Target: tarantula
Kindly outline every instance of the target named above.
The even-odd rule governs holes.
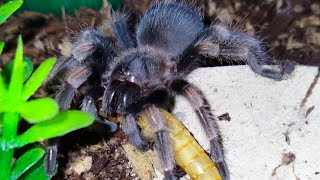
[[[264,69],[262,65],[274,62],[259,40],[242,32],[232,31],[220,24],[216,24],[206,27],[201,14],[199,10],[191,5],[173,0],[154,3],[145,13],[136,26],[135,35],[131,35],[125,16],[115,16],[112,23],[113,30],[117,43],[113,43],[112,39],[104,36],[98,31],[94,29],[83,30],[75,40],[71,54],[66,60],[57,65],[53,73],[56,76],[64,80],[56,98],[62,110],[70,108],[70,104],[78,88],[84,84],[88,87],[84,93],[81,109],[94,115],[99,119],[96,103],[102,95],[102,109],[109,116],[123,116],[122,128],[131,143],[140,149],[144,149],[148,147],[147,143],[143,140],[136,122],[136,117],[141,113],[145,114],[150,125],[156,135],[155,143],[166,179],[176,179],[173,170],[175,165],[172,151],[168,140],[166,128],[159,107],[169,109],[172,101],[176,95],[181,95],[188,99],[202,124],[210,144],[210,150],[211,158],[216,164],[221,175],[224,180],[229,179],[229,170],[223,154],[223,150],[219,140],[218,128],[201,92],[194,86],[186,81],[186,77],[190,72],[201,65],[199,59],[204,56],[210,61],[245,61],[255,73],[272,79],[281,80],[284,73],[268,69]],[[56,151],[53,145],[48,152]],[[53,158],[49,152],[49,157]]]

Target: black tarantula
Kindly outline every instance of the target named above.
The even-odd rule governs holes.
[[[53,74],[64,81],[56,97],[61,109],[64,110],[69,108],[78,88],[84,84],[88,87],[84,94],[81,109],[94,115],[99,119],[97,111],[96,103],[102,95],[102,109],[109,116],[123,116],[122,128],[131,143],[140,149],[145,149],[148,145],[141,137],[136,121],[137,114],[144,113],[148,119],[149,123],[156,135],[155,145],[162,163],[165,179],[177,179],[173,172],[175,166],[173,154],[167,136],[167,131],[159,108],[168,108],[176,95],[181,95],[188,99],[202,124],[210,144],[210,150],[211,158],[216,164],[223,179],[228,180],[229,176],[228,167],[223,155],[223,150],[219,140],[218,128],[200,91],[186,80],[186,76],[193,70],[200,66],[199,58],[203,56],[212,61],[244,61],[258,74],[272,79],[281,80],[284,73],[268,69],[264,69],[261,65],[273,63],[272,57],[268,56],[265,49],[260,41],[244,33],[229,30],[225,26],[216,24],[206,27],[203,22],[203,18],[199,10],[192,6],[185,3],[172,0],[154,3],[145,13],[136,27],[134,37],[130,32],[126,22],[126,18],[122,16],[115,16],[112,26],[118,44],[116,47],[112,40],[103,36],[99,31],[92,29],[83,30],[76,39],[70,57],[56,66]],[[56,151],[55,146],[51,146],[48,150],[48,168],[54,159],[51,153]]]

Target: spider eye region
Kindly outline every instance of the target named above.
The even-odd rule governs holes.
[[[135,54],[124,57],[116,67],[111,75],[111,79],[114,81],[126,82],[131,84],[132,83],[138,86],[142,89],[148,88],[152,84],[153,84],[163,76],[163,71],[160,64],[152,55],[140,53],[136,53],[138,54]]]

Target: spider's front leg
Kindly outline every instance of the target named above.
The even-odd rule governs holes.
[[[230,180],[228,167],[223,154],[223,149],[219,141],[219,132],[217,124],[216,125],[217,120],[211,115],[207,105],[204,100],[204,98],[199,91],[193,86],[186,81],[181,79],[177,79],[179,80],[174,80],[171,84],[171,89],[187,98],[197,115],[205,131],[206,135],[210,142],[210,150],[211,158],[215,163],[223,180]]]
[[[129,114],[125,116],[122,122],[122,129],[127,136],[129,140],[130,143],[136,147],[141,150],[145,150],[149,147],[147,142],[143,140],[142,139],[140,135],[140,131],[138,128],[134,115],[130,114]]]
[[[190,48],[194,51],[189,56],[194,54],[207,56],[213,59],[220,61],[229,61],[232,65],[232,62],[240,62],[242,61],[249,65],[253,72],[265,77],[277,80],[282,80],[284,73],[292,73],[294,64],[287,61],[282,61],[285,63],[280,63],[269,56],[265,48],[259,40],[245,33],[236,31],[232,31],[221,25],[213,25],[213,26],[206,28],[194,43],[194,46]],[[264,68],[263,65],[276,65],[274,64],[280,65],[281,70],[279,72],[275,70],[269,69]],[[185,66],[185,64],[189,64],[188,61],[192,62],[194,59],[193,57],[189,58],[187,57],[186,59],[181,61],[177,66]]]
[[[156,135],[156,148],[159,154],[160,160],[163,170],[165,176],[164,180],[177,180],[177,177],[174,175],[173,170],[175,166],[174,158],[174,154],[172,149],[168,138],[168,134],[166,126],[164,124],[164,120],[162,115],[159,109],[154,105],[150,105],[145,108],[144,112],[151,128]]]
[[[127,20],[128,16],[126,15],[113,15],[112,28],[115,36],[119,45],[122,50],[126,50],[135,47],[135,42],[127,25]]]
[[[58,103],[60,108],[60,111],[63,111],[69,109],[73,98],[77,90],[88,78],[92,73],[91,69],[87,66],[86,65],[82,65],[77,67],[71,71],[68,71],[65,75],[64,81],[59,90],[59,91],[55,97],[55,99]]]
[[[90,81],[89,86],[99,87],[93,84],[99,84],[100,89],[100,82],[101,70],[93,67],[99,67],[104,71],[107,69],[116,53],[111,40],[104,37],[99,31],[92,29],[87,29],[80,32],[78,36],[73,43],[70,56],[65,60],[55,66],[50,76],[53,79],[58,79],[62,81],[62,83],[55,97],[55,99],[59,105],[61,111],[69,109],[76,92],[79,87],[83,85],[86,81]],[[49,146],[46,147],[46,158],[45,160],[46,172],[50,177],[54,175],[55,171],[57,154],[58,149],[57,146],[59,138],[49,139]],[[92,114],[98,119],[97,109],[94,103],[97,98],[93,98],[93,93],[86,92],[82,105],[82,110]],[[111,130],[116,128],[115,123],[104,123],[110,125]],[[96,83],[93,81],[99,81]],[[99,92],[93,92],[96,94]]]
[[[88,78],[91,74],[92,73],[89,67],[85,65],[83,65],[75,68],[71,71],[67,71],[65,75],[66,75],[64,81],[55,97],[55,99],[59,105],[60,112],[69,109],[73,98],[77,90]],[[48,139],[48,144],[46,147],[46,155],[45,162],[46,172],[48,176],[52,177],[55,173],[56,162],[58,151],[58,146],[59,138]]]

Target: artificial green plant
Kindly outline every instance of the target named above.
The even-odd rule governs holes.
[[[55,58],[50,58],[46,60],[32,73],[33,69],[33,63],[28,59],[23,57],[23,45],[21,35],[18,39],[18,44],[14,60],[5,69],[1,71],[0,78],[0,180],[29,179],[49,179],[46,174],[43,161],[44,159],[45,150],[41,148],[33,146],[18,158],[14,161],[14,153],[15,149],[23,147],[28,144],[59,136],[62,136],[69,132],[85,127],[93,123],[94,119],[92,115],[79,111],[67,111],[59,113],[59,109],[57,103],[51,98],[46,97],[27,101],[42,84],[50,72],[56,60]],[[21,0],[11,1],[9,6],[6,4],[0,7],[0,24],[22,4],[22,1]],[[22,133],[18,134],[19,123],[22,119],[31,124],[31,127]],[[0,42],[0,56],[4,46],[4,42]]]
[[[21,35],[19,36],[18,45],[15,56],[9,84],[5,84],[3,73],[1,73],[0,80],[0,152],[0,179],[17,179],[26,172],[43,157],[45,151],[40,148],[32,148],[23,155],[12,165],[14,149],[22,147],[28,144],[59,136],[62,136],[71,131],[85,127],[93,123],[94,118],[89,114],[78,111],[66,111],[58,114],[59,109],[57,104],[53,99],[48,97],[27,101],[36,91],[40,87],[52,68],[56,60],[55,58],[50,58],[46,60],[30,75],[24,83],[24,71],[31,68],[25,68],[25,64],[23,60],[23,48]],[[18,124],[21,119],[22,118],[33,125],[23,133],[17,135],[18,129]],[[28,174],[23,176],[27,179],[28,175],[34,175],[34,172],[28,172]],[[45,174],[45,173],[38,171],[45,176],[40,179],[48,179]]]
[[[0,80],[0,152],[0,179],[16,179],[26,172],[43,157],[45,151],[40,148],[34,148],[28,151],[23,155],[12,165],[14,149],[22,147],[28,144],[63,135],[74,130],[85,127],[93,123],[94,118],[89,114],[78,111],[66,111],[58,114],[59,109],[57,104],[53,99],[48,97],[27,101],[36,91],[40,87],[52,68],[56,60],[55,58],[50,58],[46,60],[27,78],[24,77],[24,71],[31,68],[25,68],[25,64],[23,60],[23,48],[21,35],[19,36],[18,45],[14,60],[11,74],[9,84],[6,84],[4,80],[4,73],[1,73]],[[18,130],[18,124],[21,119],[22,118],[32,125],[31,127],[21,134],[17,134]],[[42,180],[47,178],[42,176]],[[27,79],[25,83],[23,79]],[[28,175],[23,176],[28,178]],[[45,176],[45,173],[41,172]],[[32,174],[32,172],[27,173]]]
[[[23,1],[21,0],[12,0],[14,1],[10,1],[0,7],[0,24],[1,24],[20,7],[23,3]]]

